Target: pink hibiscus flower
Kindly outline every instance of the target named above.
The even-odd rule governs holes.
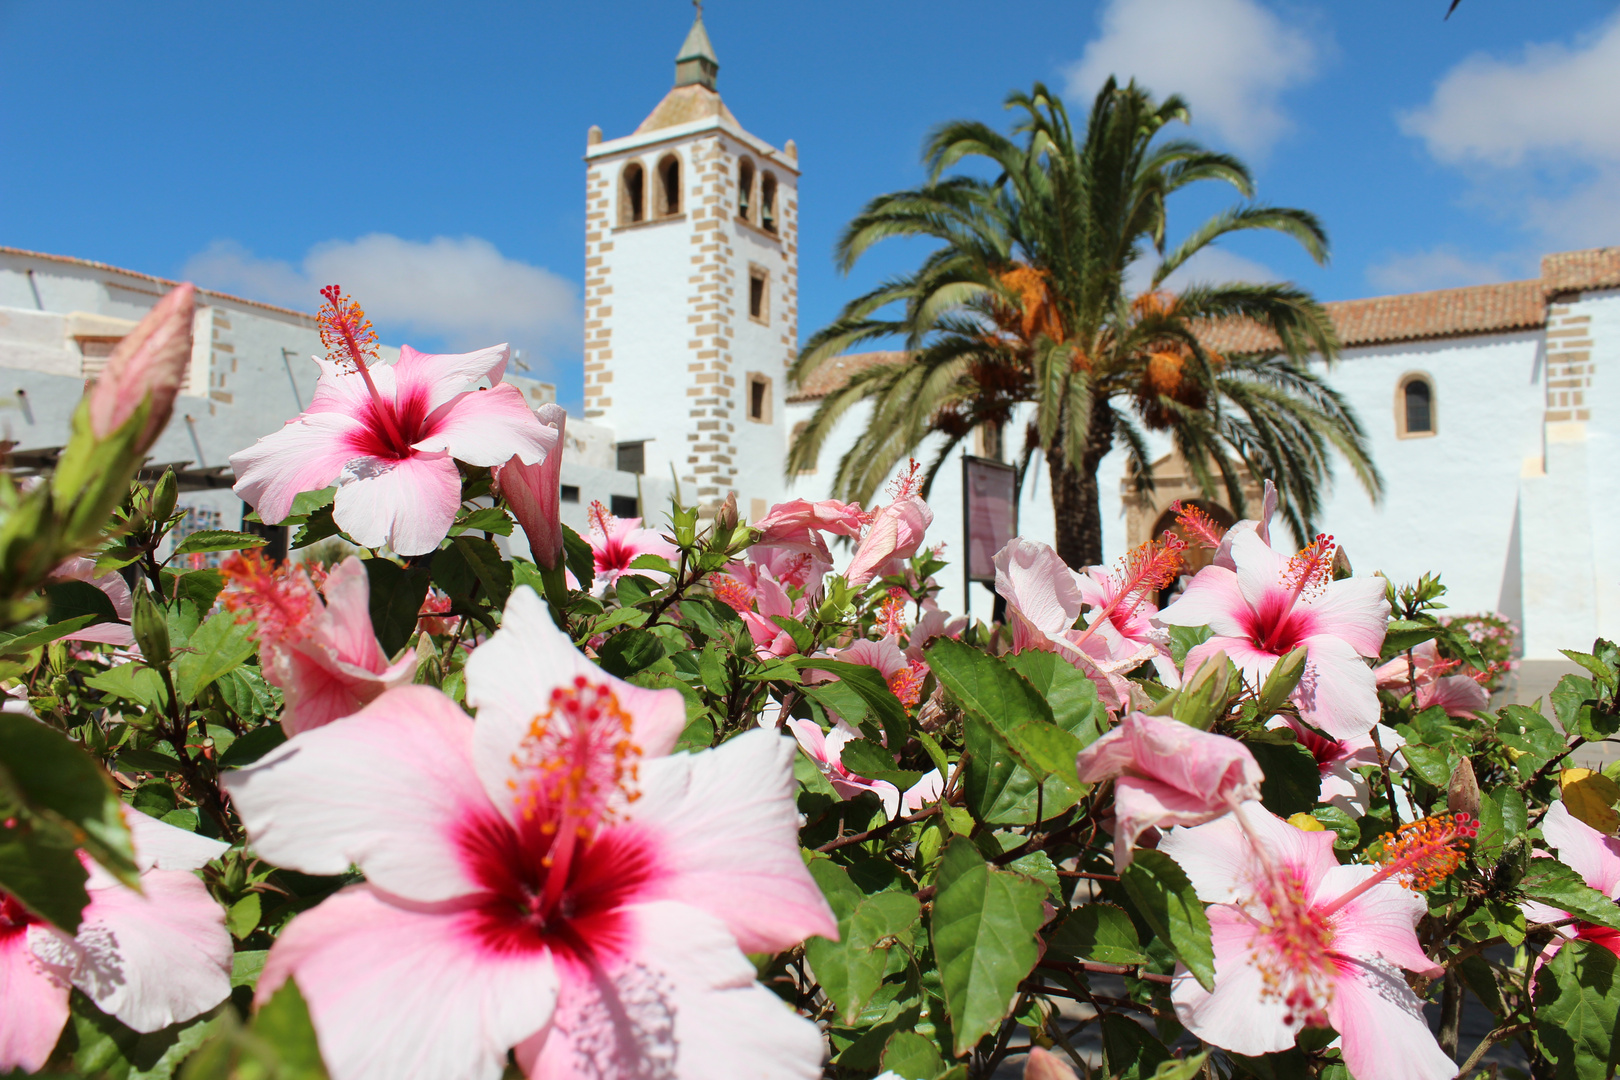
[[[1207,909],[1215,955],[1215,990],[1207,992],[1185,968],[1178,966],[1171,993],[1179,1021],[1200,1039],[1238,1054],[1257,1055],[1289,1049],[1303,1026],[1333,1026],[1351,1075],[1382,1080],[1450,1080],[1458,1068],[1439,1048],[1401,968],[1432,978],[1443,971],[1423,953],[1414,928],[1428,909],[1421,893],[1401,886],[1427,888],[1457,866],[1474,827],[1465,819],[1425,819],[1386,839],[1384,866],[1340,865],[1333,852],[1333,831],[1304,832],[1270,814],[1256,803],[1246,803],[1239,812],[1194,828],[1174,829],[1159,845],[1188,875]]]
[[[679,694],[635,687],[598,670],[555,628],[540,597],[526,587],[514,591],[500,630],[467,661],[467,701],[478,709],[476,724],[452,699],[426,686],[392,690],[346,720],[308,733],[226,780],[258,853],[284,866],[322,875],[358,865],[367,878],[294,919],[272,948],[258,992],[262,1000],[290,976],[298,980],[333,1080],[494,1080],[512,1049],[529,1076],[638,1076],[654,1061],[670,1076],[696,1076],[723,1060],[732,1073],[782,1080],[819,1078],[822,1047],[819,1032],[758,983],[743,951],[778,952],[812,935],[836,935],[835,919],[799,857],[791,743],[770,731],[749,731],[713,751],[667,756],[687,720]]]
[[[613,515],[599,502],[593,502],[589,510],[590,529],[586,538],[594,553],[594,568],[593,594],[599,596],[623,574],[629,572],[631,563],[642,554],[658,555],[672,562],[679,557],[678,549],[655,530],[642,528],[642,518],[619,518]],[[657,580],[667,580],[668,575],[659,571],[643,570],[635,573]]]
[[[364,548],[388,546],[402,556],[432,552],[447,535],[462,501],[458,460],[474,466],[496,467],[515,459],[533,465],[560,449],[557,430],[541,425],[516,387],[501,382],[509,351],[505,344],[466,354],[428,355],[403,345],[397,363],[383,366],[377,359],[377,337],[358,306],[333,286],[321,290],[327,302],[319,316],[323,342],[329,348],[310,407],[282,428],[230,458],[238,480],[234,489],[270,525],[285,520],[297,494],[339,484],[332,514],[337,525]],[[487,390],[468,389],[483,378],[492,384]]]
[[[134,645],[132,626],[133,596],[128,585],[117,571],[111,571],[99,576],[94,576],[95,559],[84,556],[74,556],[59,564],[51,574],[50,580],[78,580],[90,583],[108,597],[120,621],[94,624],[65,636],[65,640],[108,644],[127,647]]]
[[[1602,833],[1576,818],[1561,801],[1551,805],[1540,826],[1547,844],[1557,852],[1558,859],[1581,876],[1587,885],[1612,900],[1620,900],[1620,841]],[[1565,922],[1555,929],[1555,936],[1542,952],[1542,961],[1550,960],[1567,940],[1590,941],[1620,956],[1620,931],[1583,921],[1567,922],[1572,914],[1532,900],[1520,904],[1528,921],[1544,923]]]
[[[1050,546],[1015,536],[995,557],[997,593],[1007,600],[1014,652],[1032,649],[1055,652],[1082,671],[1093,681],[1105,706],[1115,713],[1129,706],[1130,684],[1125,674],[1158,655],[1158,646],[1125,638],[1114,626],[1112,614],[1121,607],[1132,609],[1142,595],[1172,580],[1180,559],[1175,550],[1147,544],[1131,554],[1125,576],[1131,582],[1116,589],[1113,607],[1098,609],[1097,617],[1081,631],[1074,628],[1086,602],[1080,575],[1068,567]]]
[[[841,761],[842,748],[851,740],[863,738],[862,734],[841,719],[835,719],[831,731],[824,731],[814,720],[790,718],[785,722],[801,748],[822,773],[839,796],[847,801],[869,791],[877,795],[888,817],[893,820],[900,812],[915,813],[930,802],[937,800],[943,788],[943,780],[937,769],[931,770],[903,793],[891,782],[866,778],[851,771]]]
[[[1379,746],[1393,773],[1405,770],[1404,760],[1393,752],[1406,743],[1404,737],[1390,727],[1380,724],[1363,734],[1342,739],[1332,739],[1287,717],[1277,716],[1268,721],[1266,726],[1273,729],[1291,728],[1298,742],[1311,752],[1318,766],[1320,782],[1319,802],[1335,806],[1353,816],[1360,817],[1368,811],[1370,790],[1368,782],[1357,770],[1379,765]],[[1396,788],[1398,810],[1405,814],[1410,810],[1403,789]],[[1378,735],[1377,745],[1371,736],[1374,730]]]
[[[1432,639],[1414,647],[1410,661],[1404,653],[1375,669],[1374,676],[1378,687],[1404,694],[1416,687],[1415,704],[1419,711],[1439,704],[1449,716],[1468,718],[1489,706],[1489,693],[1472,672],[1449,674],[1462,666],[1462,661],[1441,659],[1436,641]],[[1478,678],[1488,678],[1492,672],[1477,672]]]
[[[1191,580],[1182,596],[1158,614],[1161,624],[1209,627],[1215,636],[1189,651],[1183,669],[1194,670],[1216,651],[1224,651],[1253,686],[1260,686],[1279,658],[1301,645],[1307,649],[1305,672],[1292,698],[1307,721],[1337,739],[1366,733],[1381,715],[1372,671],[1361,658],[1379,656],[1389,615],[1382,577],[1332,579],[1334,548],[1331,537],[1323,536],[1291,559],[1272,550],[1257,534],[1235,530],[1231,551],[1236,571],[1211,564]]]
[[[0,1070],[38,1071],[51,1054],[69,1014],[69,991],[76,986],[102,1009],[138,1032],[150,1033],[191,1018],[222,1002],[229,994],[233,944],[225,926],[225,913],[194,872],[227,849],[228,845],[165,824],[127,806],[121,809],[132,836],[142,893],[120,883],[81,852],[79,856],[90,876],[85,886],[90,898],[77,933],[71,936],[30,914],[14,897],[0,891]]]
[[[1174,720],[1132,712],[1118,725],[1081,751],[1076,762],[1079,780],[1089,784],[1115,779],[1114,810],[1115,863],[1128,866],[1137,837],[1150,828],[1202,824],[1235,810],[1243,801],[1258,798],[1263,773],[1248,748],[1229,737],[1203,732]]]
[[[920,662],[924,660],[925,651],[929,644],[941,637],[959,638],[967,626],[968,619],[964,616],[953,617],[941,608],[930,598],[922,603],[922,615],[907,633],[906,657],[911,660]]]
[[[910,659],[899,647],[895,636],[886,636],[878,641],[858,640],[843,648],[832,650],[829,655],[838,660],[870,667],[878,671],[903,705],[910,707],[918,702],[921,689],[928,675],[928,668],[924,662]]]
[[[921,549],[928,528],[933,520],[933,512],[919,496],[918,463],[913,460],[908,471],[891,484],[892,501],[886,506],[876,508],[867,515],[868,525],[857,545],[845,575],[851,585],[859,589],[876,578],[901,572],[905,562]]]
[[[796,599],[791,597],[784,586],[762,568],[755,568],[752,585],[754,609],[736,608],[741,595],[722,589],[720,593],[740,614],[756,645],[756,651],[761,657],[794,655],[799,651],[791,634],[773,620],[773,615],[803,620],[809,608],[808,601],[802,596]]]
[[[362,561],[351,555],[327,574],[318,593],[301,566],[272,566],[255,552],[228,558],[221,568],[231,585],[223,600],[226,607],[249,614],[255,621],[254,635],[260,645],[263,676],[284,691],[285,708],[280,721],[288,736],[294,736],[354,713],[388,689],[412,683],[419,662],[415,652],[407,652],[392,665],[377,639],[369,616],[369,580]]]

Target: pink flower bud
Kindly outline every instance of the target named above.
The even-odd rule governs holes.
[[[552,570],[562,563],[564,546],[562,527],[560,520],[560,475],[566,411],[556,403],[546,403],[536,412],[541,425],[555,427],[557,434],[556,445],[539,464],[526,465],[516,456],[494,470],[495,483],[528,538],[533,558],[543,569]]]
[[[124,424],[149,394],[152,399],[152,411],[136,447],[141,453],[150,447],[168,422],[191,356],[195,287],[187,282],[168,293],[113,350],[101,376],[89,392],[89,414],[92,431],[99,438],[106,438]]]

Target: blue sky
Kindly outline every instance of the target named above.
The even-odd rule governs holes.
[[[578,403],[584,139],[593,122],[610,137],[628,133],[666,92],[693,9],[678,0],[363,4],[0,0],[0,244],[89,258],[311,309],[328,278],[354,288],[387,338],[433,349],[511,340],[568,405]],[[1296,280],[1327,300],[1534,275],[1542,252],[1620,243],[1620,16],[1611,0],[1466,0],[1443,22],[1447,0],[1361,0],[1355,4],[1277,0],[1026,0],[1012,9],[986,3],[710,0],[705,19],[722,65],[719,89],[741,123],[775,145],[795,138],[801,158],[801,333],[812,333],[850,297],[918,256],[903,246],[880,250],[843,278],[829,258],[837,231],[870,196],[919,183],[918,147],[930,127],[957,116],[1004,124],[1007,91],[1044,79],[1082,113],[1102,72],[1137,75],[1158,93],[1182,92],[1194,108],[1194,136],[1243,156],[1256,170],[1261,200],[1312,209],[1330,229],[1334,260],[1324,270],[1280,238],[1240,237],[1197,269],[1201,276],[1267,276]],[[1172,232],[1187,230],[1231,198],[1215,188],[1172,204]]]

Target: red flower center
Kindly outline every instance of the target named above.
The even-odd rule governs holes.
[[[1268,589],[1257,607],[1244,609],[1238,614],[1245,634],[1257,649],[1280,657],[1298,647],[1313,631],[1313,620],[1308,609],[1297,606],[1290,595],[1278,589]]]
[[[33,915],[14,897],[8,893],[0,892],[0,940],[4,940],[24,931],[29,924],[42,921]]]
[[[348,437],[349,446],[356,454],[388,461],[405,460],[413,455],[412,444],[432,434],[428,427],[428,398],[425,389],[414,388],[401,396],[396,390],[396,400],[391,402],[380,397],[367,402],[361,416],[363,426]]]

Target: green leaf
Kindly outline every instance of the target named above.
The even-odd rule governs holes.
[[[250,892],[230,906],[227,915],[227,927],[233,937],[239,940],[244,939],[257,928],[261,914],[261,899],[258,893]]]
[[[944,1068],[945,1064],[937,1048],[931,1040],[911,1031],[897,1031],[890,1038],[884,1049],[880,1063],[882,1069],[904,1080],[933,1080]]]
[[[161,710],[165,699],[165,692],[160,675],[142,663],[125,663],[84,680],[87,686],[118,698],[135,703],[147,708]]]
[[[1130,865],[1121,874],[1122,884],[1137,910],[1154,931],[1206,989],[1212,989],[1214,981],[1214,960],[1209,922],[1193,887],[1185,873],[1170,856],[1155,850],[1138,850]]]
[[[72,1065],[82,1074],[102,1080],[168,1080],[188,1057],[222,1026],[221,1016],[232,1007],[227,1001],[192,1019],[148,1034],[136,1032],[101,1010],[85,995],[74,990],[69,1030],[62,1040],[63,1050],[70,1048]]]
[[[1297,813],[1309,813],[1316,807],[1320,793],[1320,771],[1313,754],[1299,743],[1281,744],[1245,742],[1264,774],[1261,790],[1261,800],[1266,809],[1285,819]]]
[[[317,1042],[306,1004],[294,980],[290,979],[259,1008],[252,1021],[251,1030],[263,1043],[273,1048],[278,1060],[277,1080],[327,1080],[327,1073],[321,1060]]]
[[[1391,619],[1388,625],[1381,655],[1386,659],[1391,658],[1435,637],[1439,629],[1438,625],[1432,622],[1398,619]]]
[[[419,615],[430,585],[430,571],[424,567],[405,568],[387,559],[375,558],[364,560],[369,586],[369,611],[373,628],[385,655],[393,656],[403,649],[416,629]]]
[[[246,722],[272,717],[278,710],[278,699],[275,692],[259,673],[259,669],[251,665],[242,665],[215,681],[215,687],[229,709]]]
[[[497,507],[487,507],[476,510],[457,523],[456,528],[463,531],[488,532],[506,536],[512,535],[513,521],[503,508]]]
[[[881,983],[888,964],[890,948],[902,940],[909,943],[911,931],[920,914],[920,905],[914,896],[899,891],[888,891],[862,897],[839,923],[839,942],[834,942],[817,936],[806,942],[806,956],[818,981],[846,1023],[853,1023]]]
[[[306,517],[319,509],[333,505],[337,489],[336,485],[314,491],[302,492],[295,496],[290,508],[290,517]]]
[[[10,802],[20,820],[16,833],[58,835],[68,846],[82,848],[120,880],[133,885],[137,875],[130,836],[123,817],[122,804],[112,780],[95,760],[64,736],[32,718],[12,713],[0,713],[0,801]],[[59,846],[53,837],[49,847]]]
[[[333,506],[324,506],[314,510],[300,523],[289,544],[292,549],[298,549],[306,547],[328,538],[342,535],[342,531],[335,522]],[[282,524],[290,525],[294,522],[290,519]]]
[[[818,657],[793,657],[790,662],[797,668],[822,670],[836,675],[847,690],[853,690],[882,728],[887,746],[902,747],[910,734],[909,718],[905,709],[879,672],[871,667]],[[846,715],[845,719],[854,725],[859,721]]]
[[[1101,1015],[1101,1031],[1106,1075],[1117,1080],[1144,1080],[1155,1075],[1156,1070],[1163,1064],[1171,1061],[1169,1050],[1140,1024],[1118,1013],[1108,1012]]]
[[[1597,890],[1588,886],[1577,872],[1555,859],[1533,858],[1519,887],[1526,898],[1570,913],[1588,922],[1620,930],[1620,906]]]
[[[171,592],[175,601],[193,605],[197,613],[209,612],[223,587],[223,574],[217,569],[203,568],[174,574]]]
[[[188,642],[188,651],[179,655],[173,663],[175,692],[183,702],[191,703],[204,688],[254,655],[255,647],[248,624],[238,622],[233,612],[221,611],[211,616],[199,626]]]
[[[268,539],[256,534],[223,530],[199,530],[186,536],[174,549],[171,558],[192,554],[239,550],[262,547],[268,545]]]
[[[919,771],[903,770],[896,767],[893,753],[879,744],[863,738],[852,740],[844,745],[841,755],[841,762],[849,771],[868,779],[885,781],[904,791],[918,782],[923,774]]]
[[[111,599],[105,592],[86,581],[67,580],[46,584],[47,608],[45,618],[48,624],[56,624],[88,615],[93,617],[92,623],[120,621]]]
[[[231,986],[252,986],[256,984],[263,970],[268,954],[268,950],[245,950],[236,952],[233,956],[231,979]]]
[[[564,544],[564,557],[567,567],[574,575],[581,589],[588,592],[591,588],[594,581],[595,555],[588,542],[581,538],[570,526],[563,524]]]
[[[1172,626],[1168,628],[1169,638],[1169,648],[1173,659],[1178,667],[1184,664],[1187,653],[1213,636],[1213,631],[1207,626],[1190,627],[1182,626]]]
[[[930,668],[963,709],[983,717],[1004,733],[1025,721],[1040,720],[1055,725],[1053,712],[1031,682],[1000,660],[981,650],[954,639],[941,637],[926,650]]]
[[[49,623],[43,615],[13,626],[9,631],[0,632],[0,655],[17,655],[57,640],[97,621],[98,616],[92,613],[81,615],[59,623]]]
[[[119,751],[117,761],[121,771],[163,774],[180,772],[182,768],[181,762],[174,755],[156,748],[126,748]]]
[[[676,571],[674,566],[665,558],[656,554],[646,553],[635,557],[629,565],[630,570],[645,570],[659,572],[673,576]]]
[[[475,596],[496,610],[503,609],[511,591],[513,579],[512,566],[501,557],[499,550],[493,542],[477,537],[464,535],[454,538],[450,544],[436,553],[431,561],[432,580],[454,600],[473,605]]]
[[[1620,1063],[1620,981],[1617,977],[1615,954],[1592,942],[1575,941],[1566,943],[1538,974],[1535,994],[1536,1038],[1544,1053],[1554,1063],[1556,1080],[1606,1080],[1614,1075],[1614,1066]]]
[[[664,643],[654,634],[644,629],[627,629],[610,637],[598,651],[597,663],[605,671],[620,678],[626,678],[655,662],[665,655]]]
[[[1354,851],[1360,842],[1361,834],[1359,821],[1337,806],[1323,805],[1310,811],[1311,815],[1320,823],[1338,835],[1333,847],[1338,851]]]
[[[1444,750],[1416,744],[1409,741],[1399,749],[1414,773],[1426,783],[1443,791],[1447,788],[1452,771],[1449,754]]]
[[[1120,964],[1145,963],[1148,958],[1141,948],[1135,927],[1123,909],[1106,903],[1094,902],[1076,909],[1070,913],[1048,939],[1048,947],[1054,951],[1083,960]]]
[[[1042,904],[1046,890],[1041,884],[1022,875],[990,868],[970,839],[958,837],[952,840],[940,860],[932,918],[932,939],[947,1007],[952,1023],[955,1056],[962,1056],[1009,1013],[1016,999],[1018,986],[1033,968],[1038,957],[1037,932],[1044,919]]]
[[[1076,736],[1082,749],[1100,736],[1108,725],[1106,709],[1098,697],[1095,683],[1073,665],[1061,659],[1057,654],[1038,650],[1026,650],[1003,658],[1006,663],[1026,678],[1051,709],[1054,722],[1061,728]]]
[[[84,885],[89,876],[77,855],[71,836],[42,822],[21,821],[0,835],[0,890],[11,893],[35,914],[70,933],[78,930],[83,909],[90,901]]]

